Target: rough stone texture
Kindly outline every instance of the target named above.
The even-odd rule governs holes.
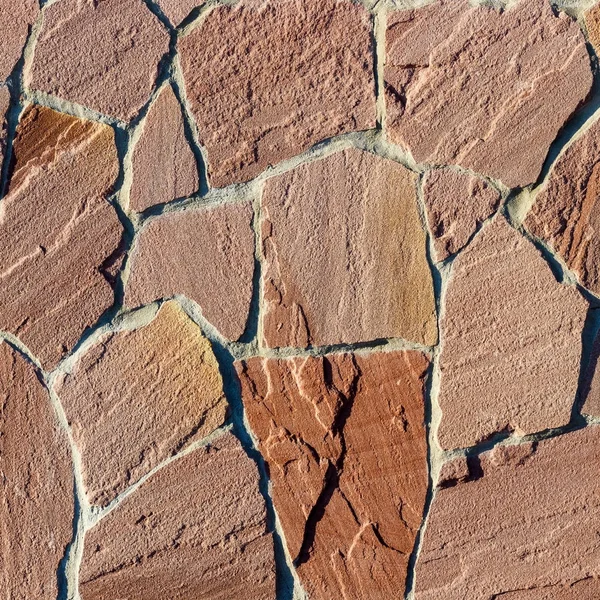
[[[598,202],[600,186],[600,121],[597,121],[589,130],[566,149],[554,166],[544,186],[538,195],[525,223],[530,232],[549,243],[564,259],[570,269],[574,271],[582,284],[596,294],[600,296],[600,206]]]
[[[437,491],[431,509],[416,570],[415,600],[489,600],[497,598],[515,600],[572,600],[596,598],[600,587],[600,548],[598,544],[597,523],[600,516],[600,483],[596,475],[600,462],[600,428],[594,426],[537,443],[497,448],[482,455],[478,464],[473,465],[470,481]]]
[[[0,40],[0,82],[6,79],[11,73],[22,54],[31,27],[39,14],[39,4],[37,0],[0,0],[0,29],[2,36]]]
[[[600,333],[597,333],[595,338],[590,357],[589,363],[585,372],[581,393],[584,400],[582,411],[586,414],[594,416],[600,416]]]
[[[206,436],[223,423],[227,408],[221,376],[210,343],[174,301],[163,305],[152,323],[137,330],[110,334],[86,353],[71,372],[58,381],[57,389],[82,457],[86,491],[92,504],[105,505],[165,459],[193,442]]]
[[[429,225],[433,234],[437,259],[442,260],[462,249],[480,227],[483,221],[492,215],[499,205],[501,197],[499,193],[483,179],[468,174],[446,169],[431,170],[426,176],[424,183],[424,197]]]
[[[438,436],[443,448],[471,446],[497,432],[510,431],[525,434],[566,424],[569,420],[577,388],[581,346],[581,333],[588,305],[574,287],[559,284],[537,249],[503,219],[498,218],[482,231],[454,263],[445,298],[445,311],[441,325],[443,343],[440,358],[441,385],[438,399],[443,414]]]
[[[0,540],[0,597],[4,600],[55,599],[58,593],[56,572],[73,535],[72,525],[74,512],[72,467],[66,436],[61,431],[47,392],[39,381],[31,364],[6,343],[0,342],[0,498]]]
[[[322,357],[271,359],[254,358],[236,365],[241,379],[244,406],[249,423],[259,442],[259,449],[268,464],[274,502],[291,556],[297,560],[299,577],[312,600],[402,597],[404,590],[408,561],[421,520],[427,487],[426,436],[424,425],[424,383],[428,360],[420,352],[407,351],[369,354],[332,354]]]
[[[109,266],[120,244],[122,227],[114,210],[104,198],[118,174],[118,161],[112,128],[61,114],[49,109],[35,106],[27,109],[21,119],[13,149],[15,163],[8,194],[2,201],[2,218],[0,222],[0,328],[18,335],[45,368],[52,368],[67,350],[71,350],[86,328],[92,325],[114,302],[113,291],[102,271]]]
[[[168,51],[169,34],[141,0],[104,0],[98,1],[62,0],[45,7],[43,27],[38,39],[30,79],[27,83],[30,87],[88,107],[96,111],[126,121],[133,118],[149,97],[157,75],[159,60]]]
[[[176,294],[183,294],[200,305],[204,317],[226,337],[235,340],[242,336],[247,322],[252,292],[252,283],[254,268],[254,234],[252,228],[253,211],[250,203],[235,203],[164,215],[151,221],[139,235],[133,256],[130,276],[126,289],[125,302],[129,307],[148,303],[157,298],[170,297]]]
[[[224,6],[212,11],[191,34],[180,41],[179,46],[188,99],[197,122],[201,141],[206,150],[210,182],[217,187],[254,178],[268,166],[297,155],[323,139],[351,131],[369,129],[375,126],[375,90],[370,18],[364,8],[347,0],[296,0],[276,0],[270,1],[244,0],[234,7]]]
[[[202,6],[205,2],[205,0],[159,0],[158,3],[163,13],[167,16],[171,23],[175,26],[179,25],[190,13],[194,8]]]
[[[500,180],[509,187],[524,186],[537,180],[549,147],[561,127],[589,92],[592,82],[590,63],[583,36],[577,24],[563,14],[555,16],[549,2],[537,0],[521,0],[505,11],[483,6],[471,6],[467,1],[443,0],[418,10],[395,12],[388,20],[385,78],[388,113],[387,123],[392,140],[407,147],[418,162],[457,164]]]
[[[272,537],[267,530],[265,505],[258,488],[259,477],[255,464],[244,452],[236,439],[229,432],[207,447],[199,449],[159,470],[87,534],[80,579],[82,600],[105,600],[110,597],[137,600],[271,600],[275,597],[274,559]]]
[[[144,124],[142,134],[135,147],[132,160],[133,172],[133,180],[130,196],[129,208],[136,211],[142,211],[157,204],[166,203],[174,199],[191,195],[199,188],[198,171],[194,155],[185,137],[182,110],[171,86],[166,85],[150,108]]]
[[[10,102],[10,93],[7,87],[0,87],[0,168],[1,170],[6,148],[6,129],[7,125],[6,118],[6,114],[8,110]]]
[[[597,54],[600,50],[600,4],[596,4],[584,13],[584,19],[589,40]]]
[[[400,164],[354,149],[350,149],[302,166],[266,182],[262,200],[263,218],[262,240],[265,262],[263,279],[264,307],[264,338],[269,347],[319,345],[365,341],[381,338],[400,337],[430,346],[437,342],[437,327],[431,274],[426,255],[426,239],[417,208],[416,176]]]

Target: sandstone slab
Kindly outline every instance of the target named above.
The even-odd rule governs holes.
[[[175,199],[192,195],[199,187],[198,171],[194,155],[185,137],[182,109],[171,86],[166,84],[150,108],[143,126],[142,134],[135,147],[132,160],[133,180],[130,194],[129,209],[136,211],[142,211],[154,205],[165,203]]]
[[[255,242],[252,228],[253,212],[251,203],[234,203],[163,215],[149,222],[139,235],[133,255],[131,270],[125,293],[125,303],[129,306],[136,306],[148,303],[158,298],[167,298],[181,293],[200,305],[205,318],[226,337],[233,340],[239,339],[244,332],[248,318],[253,284]]]
[[[581,334],[587,311],[587,303],[574,287],[558,283],[539,251],[503,219],[498,218],[483,229],[469,246],[454,262],[445,300],[445,311],[441,325],[443,343],[440,358],[441,383],[438,400],[442,411],[442,421],[437,435],[443,448],[471,446],[498,432],[530,433],[566,424],[569,420],[577,388],[581,346]]]
[[[482,5],[474,6],[467,1],[441,0],[424,8],[393,13],[388,20],[385,78],[389,133],[393,141],[407,147],[419,163],[456,164],[500,180],[509,187],[526,186],[537,179],[550,145],[565,122],[590,91],[592,80],[589,58],[582,33],[577,24],[564,14],[555,15],[549,2],[534,0],[521,0],[503,11]]]
[[[209,341],[202,334],[200,330],[174,302],[163,304],[153,322],[139,329],[110,334],[86,353],[75,366],[72,372],[59,379],[56,388],[82,456],[84,481],[89,500],[94,504],[105,505],[161,462],[193,442],[206,436],[223,423],[227,409],[220,372]]]
[[[471,478],[452,487],[438,490],[431,507],[416,569],[415,600],[489,600],[497,598],[515,600],[575,600],[596,598],[600,587],[600,548],[597,542],[597,523],[600,516],[600,483],[596,475],[600,462],[600,428],[593,426],[534,444],[500,447],[473,459]]]
[[[213,443],[171,463],[153,475],[87,534],[80,577],[80,592],[83,600],[105,600],[109,598],[125,598],[132,600],[243,600],[250,598],[258,600],[272,600],[275,596],[274,555],[272,537],[267,528],[264,501],[259,492],[257,468],[232,435],[227,433]]]
[[[596,4],[584,12],[584,20],[589,40],[597,54],[600,50],[600,4]]]
[[[408,562],[422,517],[427,487],[427,447],[424,420],[424,382],[429,360],[417,351],[368,354],[332,354],[321,357],[299,357],[284,359],[255,358],[237,364],[246,416],[269,468],[274,503],[290,554],[296,562],[299,576],[310,598],[318,600],[403,597]]]
[[[104,199],[118,175],[118,160],[113,131],[110,127],[58,113],[48,108],[32,106],[22,115],[13,147],[14,167],[7,196],[2,200],[2,218],[0,222],[0,329],[16,334],[46,368],[50,369],[75,345],[87,327],[91,326],[114,301],[113,289],[103,273],[118,252],[123,230],[115,211]]]
[[[206,150],[210,183],[216,187],[253,179],[269,166],[299,154],[321,140],[343,133],[375,127],[375,88],[373,68],[372,25],[365,8],[346,0],[311,0],[259,2],[244,0],[235,6],[221,6],[210,12],[195,30],[178,43],[188,98],[197,123],[201,142]]]
[[[60,427],[47,392],[40,382],[32,365],[6,343],[0,343],[0,495],[2,499],[0,507],[0,597],[4,600],[48,599],[57,597],[57,570],[73,537],[74,487],[71,458],[66,437]]]
[[[43,26],[37,42],[34,59],[27,86],[82,105],[104,114],[126,121],[132,119],[149,98],[156,79],[160,59],[168,51],[169,34],[141,0],[104,0],[95,2],[75,0],[62,0],[45,7]]]
[[[30,29],[39,14],[39,4],[37,0],[0,0],[0,30],[2,34],[0,41],[0,82],[6,79],[11,73],[22,54]]]
[[[416,175],[399,164],[356,149],[350,149],[304,165],[266,182],[262,200],[262,240],[265,263],[262,285],[264,298],[264,338],[268,347],[320,345],[356,342],[382,338],[399,337],[430,346],[438,340],[432,280],[426,254],[426,238],[417,208]]]
[[[159,5],[162,11],[168,18],[172,25],[176,27],[190,14],[193,9],[202,6],[205,2],[205,0],[159,0]]]
[[[10,93],[7,87],[0,87],[0,168],[1,170],[6,148],[6,136],[7,130],[6,114],[8,110],[10,102]]]
[[[479,229],[483,221],[492,215],[498,207],[501,199],[500,194],[484,180],[475,176],[448,169],[437,169],[429,172],[425,177],[423,194],[427,212],[428,222],[433,234],[437,260],[443,260],[461,250]]]
[[[597,334],[591,351],[582,386],[581,392],[583,396],[584,404],[582,410],[585,414],[596,416],[600,416],[600,334]]]

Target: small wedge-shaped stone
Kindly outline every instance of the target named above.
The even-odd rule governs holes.
[[[71,459],[66,435],[62,432],[47,392],[38,379],[33,365],[4,342],[0,342],[0,499],[0,599],[5,600],[54,600],[57,596],[57,569],[73,536],[74,500],[74,485]]]
[[[562,13],[556,16],[547,0],[519,0],[504,11],[482,5],[472,5],[466,0],[441,0],[423,8],[412,11],[399,11],[389,17],[388,22],[385,79],[388,114],[387,122],[392,140],[407,147],[418,162],[459,165],[500,180],[509,187],[524,186],[537,179],[550,145],[565,122],[590,91],[592,76],[585,40],[577,23]]]
[[[217,187],[253,179],[269,166],[299,154],[324,139],[347,132],[375,128],[375,86],[373,68],[372,25],[366,9],[349,0],[273,0],[269,1],[243,0],[235,6],[218,7],[207,15],[196,29],[179,43],[179,47],[188,98],[198,126],[200,139],[206,150],[210,183]]]
[[[259,492],[259,478],[256,466],[231,433],[227,433],[211,444],[173,462],[154,474],[131,495],[124,500],[86,535],[80,578],[81,600],[105,600],[109,598],[134,600],[273,600],[275,596],[274,554],[272,537],[267,528],[264,500]]]
[[[0,39],[0,82],[6,79],[10,74],[23,52],[29,31],[39,14],[39,5],[38,0],[0,0],[0,30],[1,34]]]
[[[126,121],[134,117],[150,96],[158,71],[159,60],[168,50],[170,36],[142,0],[62,0],[45,7],[43,26],[37,42],[33,64],[27,83],[30,87],[82,105],[101,113]]]
[[[594,600],[600,592],[600,549],[597,524],[600,518],[600,481],[597,475],[600,464],[600,427],[590,426],[582,430],[539,442],[512,446],[498,446],[492,451],[471,459],[470,476],[467,480],[437,491],[432,504],[416,568],[415,600]]]
[[[320,345],[357,342],[383,338],[397,337],[432,346],[438,340],[432,279],[426,254],[426,239],[417,208],[416,175],[398,163],[355,149],[349,149],[318,161],[307,164],[267,181],[262,198],[263,220],[262,239],[265,261],[263,289],[265,307],[264,338],[269,347]]]
[[[495,433],[511,431],[526,434],[566,424],[569,420],[577,388],[581,346],[581,334],[587,311],[587,303],[574,287],[559,284],[536,247],[500,217],[483,229],[470,245],[454,261],[445,299],[445,310],[441,324],[442,348],[440,359],[441,382],[438,400],[442,411],[442,421],[437,435],[443,448],[467,447],[484,440]]]
[[[205,2],[205,0],[159,0],[158,3],[162,11],[168,18],[172,25],[176,27],[188,16],[193,9],[202,6]]]
[[[433,234],[437,260],[443,260],[461,250],[480,227],[483,221],[492,215],[500,203],[500,194],[484,180],[475,176],[448,169],[436,169],[428,173],[425,178],[423,194],[427,212],[428,222]]]
[[[596,121],[581,137],[571,144],[557,161],[526,219],[525,224],[528,230],[551,245],[564,259],[570,269],[574,271],[582,284],[596,294],[600,296],[600,204],[598,200],[600,196],[600,121]]]
[[[424,382],[429,360],[418,351],[368,354],[332,354],[321,357],[278,359],[254,358],[236,365],[241,381],[244,406],[250,425],[259,442],[259,449],[268,464],[274,502],[290,554],[296,561],[303,586],[312,600],[384,598],[403,597],[409,559],[422,517],[428,481],[426,432],[424,425]]]
[[[191,195],[199,188],[198,171],[194,155],[185,137],[182,109],[171,86],[166,85],[150,108],[143,126],[142,134],[135,147],[132,160],[133,172],[133,180],[130,195],[129,209],[136,211],[142,211],[152,206],[168,202],[174,199]]]
[[[133,255],[130,276],[126,288],[125,303],[132,307],[148,303],[156,299],[182,294],[199,304],[204,317],[228,339],[238,340],[244,332],[249,314],[253,283],[255,241],[252,227],[253,211],[250,203],[232,203],[206,208],[162,215],[153,220],[140,232]]]
[[[7,130],[6,114],[8,110],[10,102],[10,93],[7,87],[2,86],[0,89],[0,170],[4,159],[4,155],[6,148],[6,128]]]
[[[137,330],[109,334],[83,356],[72,371],[57,382],[56,390],[62,402],[76,442],[81,451],[86,491],[92,504],[105,505],[161,462],[190,443],[206,436],[223,423],[227,408],[221,375],[209,341],[173,300],[163,305],[151,323]]]
[[[33,106],[26,110],[19,125],[13,148],[15,163],[8,194],[2,201],[2,217],[0,221],[0,329],[9,331],[18,336],[47,369],[52,368],[114,301],[114,292],[102,270],[110,266],[119,246],[123,230],[115,211],[104,198],[118,175],[118,160],[113,131],[110,127],[62,114],[47,108]]]

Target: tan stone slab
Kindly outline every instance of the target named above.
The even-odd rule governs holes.
[[[375,127],[375,89],[373,65],[372,25],[368,13],[362,6],[347,0],[328,0],[268,1],[244,0],[235,6],[223,6],[211,11],[193,31],[178,43],[188,99],[199,129],[200,140],[206,151],[208,172],[211,185],[218,187],[252,179],[270,166],[303,152],[321,140],[344,133]]]
[[[204,5],[205,0],[159,0],[158,4],[163,12],[174,26],[178,26],[190,13],[193,9]]]
[[[202,334],[200,330],[173,301],[163,305],[152,323],[137,330],[109,334],[83,356],[71,372],[58,381],[56,390],[62,402],[76,442],[82,454],[84,482],[89,499],[94,504],[105,505],[161,462],[190,444],[206,436],[223,423],[227,408],[220,372],[209,341]]]
[[[33,24],[40,13],[38,0],[0,0],[0,30],[2,34],[0,41],[0,82],[8,78],[16,64],[22,55],[27,38]]]
[[[589,9],[584,14],[584,20],[589,40],[597,54],[600,50],[600,4],[596,4]]]
[[[259,478],[256,466],[243,450],[232,434],[228,433],[205,448],[201,448],[163,468],[147,480],[86,535],[80,579],[81,600],[105,600],[109,598],[124,598],[136,600],[273,600],[275,596],[274,555],[272,537],[267,528],[265,506],[258,487]]]

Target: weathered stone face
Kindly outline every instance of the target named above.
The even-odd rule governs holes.
[[[0,82],[7,79],[21,56],[31,27],[39,14],[39,3],[35,0],[1,0],[0,5],[0,30],[3,36],[0,40]]]
[[[194,8],[202,6],[205,2],[205,0],[159,0],[158,3],[162,11],[169,20],[173,26],[178,26],[190,13]]]
[[[600,5],[596,4],[584,13],[584,20],[588,35],[588,38],[597,54],[600,49]]]

